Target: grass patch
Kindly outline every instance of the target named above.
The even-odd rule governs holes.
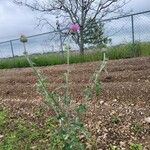
[[[40,150],[45,149],[49,150],[50,139],[51,133],[51,129],[55,127],[53,123],[48,120],[46,121],[45,125],[42,126],[44,127],[40,127],[32,122],[32,123],[26,120],[24,120],[21,118],[16,118],[10,119],[12,118],[9,113],[4,110],[0,110],[0,150],[18,150],[25,149],[23,150],[36,149]]]
[[[34,56],[30,56],[31,60],[35,63],[35,66],[49,66],[53,65],[66,64],[66,56],[62,57],[62,55],[60,54],[55,54],[49,53],[51,54],[43,54]],[[27,61],[25,57],[18,57],[14,58],[10,58],[2,59],[0,61],[0,69],[17,68],[30,67],[30,66]],[[85,54],[81,56],[79,53],[75,54],[71,54],[70,57],[70,63],[79,63],[93,61],[98,61],[100,56],[101,55],[102,55],[99,51],[95,51],[91,53],[85,53]]]
[[[144,42],[142,43],[136,42],[135,45],[130,44],[132,43],[127,44],[123,44],[115,46],[109,47],[107,53],[107,57],[110,59],[122,59],[135,57],[142,56],[146,56],[150,55],[150,42]],[[66,62],[66,58],[65,53],[63,57],[61,54],[57,53],[50,53],[46,54],[42,54],[34,55],[30,56],[31,60],[35,63],[36,66],[47,66],[54,65],[65,64]],[[91,51],[93,52],[86,51],[84,55],[80,55],[79,53],[75,53],[73,52],[70,56],[70,63],[79,63],[86,62],[99,61],[99,58],[102,58],[102,54],[99,48],[95,50]],[[0,69],[18,68],[29,67],[30,67],[27,61],[24,57],[14,57],[16,58],[11,58],[1,59],[0,62]]]

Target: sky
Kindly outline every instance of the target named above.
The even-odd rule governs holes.
[[[35,11],[31,11],[29,8],[23,7],[18,6],[13,3],[12,0],[0,0],[0,42],[12,39],[17,38],[21,35],[20,34],[32,35],[48,31],[48,29],[43,29],[36,27],[38,23],[38,22],[37,18],[40,17],[40,14],[36,13]],[[131,2],[125,6],[125,11],[133,10],[133,12],[139,12],[143,11],[150,10],[149,5],[150,7],[150,0],[131,0]]]

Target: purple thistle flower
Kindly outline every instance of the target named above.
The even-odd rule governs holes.
[[[78,23],[74,23],[70,25],[69,28],[71,33],[74,33],[80,30],[80,25]]]

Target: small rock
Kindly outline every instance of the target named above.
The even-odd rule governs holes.
[[[105,101],[100,101],[101,106],[104,102]]]
[[[86,148],[91,150],[92,149],[92,145],[90,143],[86,143]]]
[[[110,111],[110,114],[111,116],[115,114],[116,113],[113,109],[111,113]]]
[[[124,147],[126,144],[126,142],[122,142],[121,140],[120,145],[122,147]]]
[[[150,123],[150,117],[148,117],[144,119],[146,121],[144,122]]]
[[[102,124],[102,121],[98,121],[97,124],[100,125]]]
[[[0,139],[4,137],[4,135],[0,135]]]
[[[105,106],[109,106],[109,104],[108,103],[104,103]]]
[[[148,79],[144,81],[147,83],[149,83],[150,81]]]
[[[101,143],[101,137],[99,136],[96,140],[97,143]]]
[[[106,139],[107,135],[107,133],[104,133],[102,137],[104,139]]]
[[[33,146],[29,148],[33,149],[36,149],[38,147],[36,146]]]
[[[113,102],[117,102],[117,99],[114,99]]]

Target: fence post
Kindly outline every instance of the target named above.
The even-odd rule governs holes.
[[[62,34],[60,28],[60,24],[58,18],[58,16],[56,17],[57,21],[56,19],[56,24],[59,35],[60,45],[60,49],[63,57],[64,50],[63,52],[63,47]]]
[[[135,16],[131,15],[132,28],[132,44],[135,44],[135,37],[134,24],[134,17]]]
[[[135,47],[135,36],[134,23],[134,15],[131,15],[131,19],[132,29],[132,46],[133,56],[135,57],[136,56]]]
[[[14,53],[12,41],[10,40],[11,51],[12,53],[13,59],[14,57]]]

